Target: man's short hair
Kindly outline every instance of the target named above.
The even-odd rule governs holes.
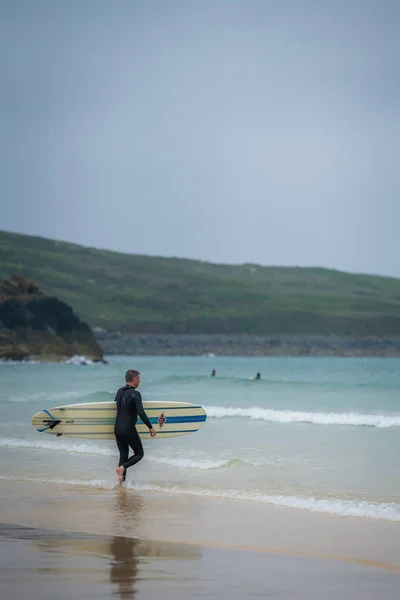
[[[125,375],[125,379],[127,383],[128,383],[132,382],[134,378],[140,375],[140,372],[136,370],[128,370]]]

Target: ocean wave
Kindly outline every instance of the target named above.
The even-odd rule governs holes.
[[[94,364],[92,360],[83,355],[74,355],[64,363],[68,364],[79,365],[84,365],[84,366],[88,365],[92,365]]]
[[[112,482],[108,480],[103,480],[98,478],[90,480],[65,479],[57,477],[54,478],[50,477],[34,477],[19,475],[12,475],[0,474],[0,480],[7,481],[20,481],[36,483],[42,483],[77,486],[82,487],[93,487],[101,489],[108,489],[110,490],[120,486],[118,482]]]
[[[255,463],[234,458],[222,460],[218,460],[183,458],[174,458],[158,457],[153,455],[154,456],[146,457],[149,462],[163,464],[183,468],[207,470],[212,469],[236,467],[243,465],[250,465],[255,466]]]
[[[382,503],[358,500],[333,499],[310,497],[303,497],[279,495],[268,495],[252,492],[229,490],[212,490],[208,489],[173,486],[165,486],[153,484],[127,483],[126,487],[135,491],[152,491],[164,493],[200,497],[205,497],[254,502],[269,505],[300,509],[314,512],[331,514],[341,516],[356,517],[396,522],[400,522],[400,503]],[[96,488],[110,490],[119,487],[118,482],[101,479],[85,480],[39,477],[33,477],[10,475],[0,475],[0,479],[5,480],[25,481]]]
[[[84,442],[80,443],[73,442],[45,440],[24,440],[13,438],[0,438],[0,447],[33,449],[69,452],[81,454],[86,454],[106,456],[117,456],[118,452],[115,446],[102,446]],[[167,465],[174,467],[205,470],[223,468],[237,467],[243,465],[248,465],[256,466],[255,463],[233,458],[223,460],[219,460],[184,458],[170,458],[163,456],[158,456],[153,454],[145,457],[148,462]]]
[[[32,395],[24,396],[18,395],[10,396],[5,399],[9,402],[25,402],[38,401],[49,402],[53,403],[74,398],[82,397],[82,392],[71,391],[69,392],[58,392],[53,393],[45,392],[33,393]]]
[[[56,362],[43,360],[42,361],[34,360],[7,360],[1,359],[0,364],[9,365],[19,365],[36,364],[40,365],[51,364],[57,364],[82,365],[87,366],[101,364],[103,363],[96,362],[87,357],[83,355],[74,355],[69,359],[57,361]]]
[[[271,505],[327,513],[343,516],[362,517],[400,522],[400,504],[394,503],[379,503],[363,501],[336,499],[330,499],[310,497],[302,497],[278,495],[266,495],[253,492],[249,492],[226,490],[214,490],[182,488],[177,486],[171,487],[166,487],[153,484],[138,484],[128,483],[126,487],[136,490],[145,490],[184,495],[225,498],[227,499],[251,501]]]
[[[34,393],[28,396],[17,395],[13,396],[5,396],[1,397],[1,401],[11,402],[12,403],[35,402],[41,401],[41,402],[54,405],[59,405],[70,399],[81,399],[81,403],[93,401],[109,401],[114,400],[115,395],[113,392],[101,391],[90,392],[86,391],[70,391],[68,392],[46,392]]]
[[[276,423],[308,423],[317,425],[366,426],[381,428],[400,427],[400,414],[365,414],[354,412],[346,413],[324,412],[312,412],[285,410],[267,409],[258,407],[244,408],[228,407],[208,406],[204,406],[208,417],[213,418],[232,418],[232,417],[266,421]]]
[[[10,366],[11,365],[32,365],[41,364],[40,361],[30,360],[13,360],[1,359],[0,361],[0,365]]]
[[[69,443],[61,440],[57,441],[47,441],[25,440],[10,438],[0,438],[0,447],[35,449],[40,449],[56,451],[63,451],[84,454],[94,454],[106,456],[110,455],[111,456],[117,454],[117,450],[110,447],[105,447],[87,443]]]

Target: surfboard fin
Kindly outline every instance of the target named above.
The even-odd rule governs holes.
[[[49,417],[49,419],[43,419],[43,424],[47,426],[44,428],[38,429],[39,432],[43,432],[48,430],[49,429],[53,430],[52,429],[61,422],[59,419],[55,419],[51,413],[46,409],[45,408],[42,412],[46,413]]]
[[[47,428],[52,430],[53,428],[61,422],[60,420],[56,420],[52,419],[54,420],[44,420],[43,422],[46,426],[47,424]]]

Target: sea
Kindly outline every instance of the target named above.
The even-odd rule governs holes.
[[[400,521],[400,360],[395,358],[329,358],[221,357],[208,355],[196,357],[143,357],[109,356],[107,365],[76,360],[57,364],[0,362],[0,479],[32,482],[46,482],[111,489],[117,485],[115,468],[119,456],[114,441],[67,439],[37,432],[31,425],[31,416],[40,410],[67,404],[113,400],[117,389],[124,384],[124,373],[128,368],[141,371],[141,392],[144,400],[174,400],[201,404],[207,412],[207,420],[203,428],[192,434],[174,438],[145,440],[145,458],[128,472],[126,487],[135,490],[150,490],[193,496],[218,497],[355,517]],[[262,379],[253,379],[258,371]]]

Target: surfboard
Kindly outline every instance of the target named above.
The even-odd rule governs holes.
[[[114,401],[108,402],[86,403],[67,405],[42,410],[34,415],[31,420],[33,426],[37,431],[59,436],[90,439],[105,440],[115,439],[114,432],[114,426],[116,415],[116,405]],[[157,434],[155,438],[150,438],[149,430],[139,418],[136,427],[141,439],[157,439],[185,435],[199,430],[205,423],[207,416],[203,407],[189,403],[168,401],[164,402],[154,401],[144,401],[143,405],[146,413]]]

